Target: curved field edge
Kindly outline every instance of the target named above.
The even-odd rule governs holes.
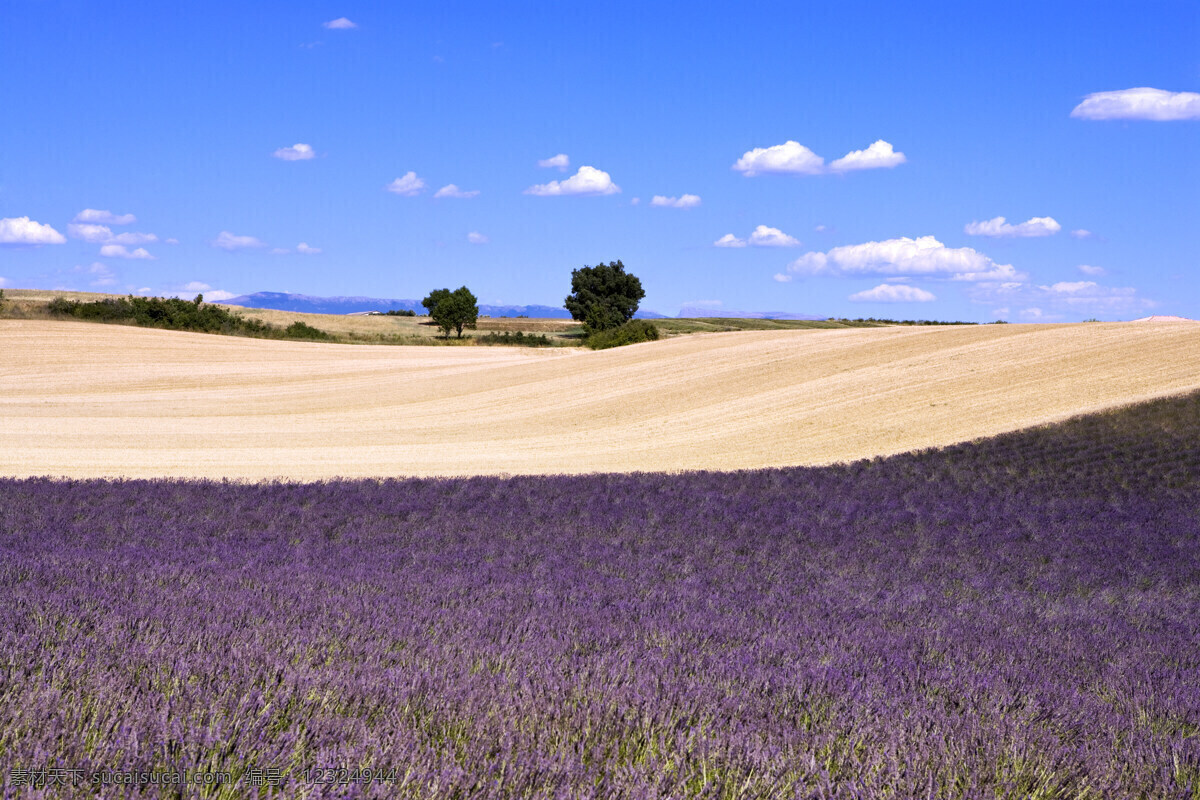
[[[0,680],[0,748],[6,767],[227,772],[232,783],[185,796],[244,797],[256,770],[274,770],[289,797],[462,797],[1195,798],[1200,786],[1200,393],[948,448],[829,467],[719,473],[339,481],[306,484],[193,481],[0,480]],[[332,787],[305,781],[305,768],[340,765],[376,769],[383,779]]]
[[[409,348],[278,342],[70,323],[0,321],[0,382],[6,448],[0,451],[0,475],[91,477],[225,477],[245,479],[584,473],[760,468],[834,463],[953,444],[1132,402],[1200,388],[1200,325],[1193,323],[1116,323],[771,331],[701,334],[603,351],[495,348]]]

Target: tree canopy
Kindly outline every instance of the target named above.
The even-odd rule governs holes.
[[[574,319],[584,322],[587,332],[594,332],[618,327],[632,318],[645,294],[639,278],[626,272],[622,262],[618,260],[607,265],[600,263],[593,267],[585,266],[572,272],[572,293],[565,298],[565,305]]]
[[[479,314],[476,297],[465,285],[451,292],[448,288],[435,290],[421,302],[429,311],[430,317],[448,339],[451,330],[455,330],[458,338],[462,338],[463,328],[475,328]]]

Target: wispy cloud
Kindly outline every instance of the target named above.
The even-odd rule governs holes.
[[[476,197],[480,194],[480,190],[463,190],[454,184],[449,184],[439,189],[434,195],[435,198],[458,198],[467,199]]]
[[[570,160],[567,154],[560,153],[549,158],[538,160],[537,165],[542,168],[554,168],[564,172],[569,168]]]
[[[117,244],[105,244],[100,249],[100,256],[110,258],[117,258],[139,260],[154,260],[153,256],[143,248],[137,248],[131,251],[123,245]]]
[[[766,148],[756,148],[744,153],[731,168],[748,177],[769,174],[815,175],[868,169],[891,168],[906,162],[905,154],[895,151],[892,144],[880,139],[865,149],[852,151],[826,166],[824,159],[805,146],[793,140]]]
[[[0,244],[36,245],[65,243],[65,237],[51,226],[34,221],[26,216],[0,219]]]
[[[915,287],[902,284],[891,284],[883,283],[871,289],[858,292],[849,296],[849,300],[856,302],[883,302],[887,303],[908,302],[928,302],[936,300],[936,296],[925,290]]]
[[[683,209],[696,207],[701,205],[701,199],[698,195],[690,194],[684,194],[678,197],[656,195],[652,197],[651,204],[653,206],[678,208]]]
[[[317,255],[322,253],[322,249],[320,248],[309,246],[306,242],[301,242],[296,246],[296,251],[301,254],[310,255]]]
[[[132,214],[127,214],[117,215],[110,211],[93,209],[88,208],[83,210],[76,215],[73,221],[81,223],[93,223],[107,225],[127,225],[136,222],[136,217]]]
[[[1061,281],[1046,286],[1023,281],[987,282],[972,287],[967,293],[973,302],[995,304],[1000,303],[1012,307],[1026,307],[1022,314],[1026,318],[1047,320],[1072,315],[1076,316],[1102,314],[1117,316],[1143,312],[1158,305],[1155,301],[1140,296],[1135,287],[1108,287],[1089,280],[1081,281]]]
[[[91,243],[129,245],[137,245],[158,242],[157,234],[140,232],[128,232],[114,235],[107,226],[87,223],[69,223],[68,228],[68,235],[72,238]]]
[[[967,281],[1016,280],[1025,277],[1010,265],[997,264],[989,257],[970,248],[949,248],[932,236],[926,236],[913,239],[908,237],[836,247],[826,252],[807,252],[787,267],[788,273],[845,277],[869,275],[909,276],[918,275]]]
[[[621,188],[613,182],[609,173],[587,165],[581,166],[575,175],[562,181],[552,181],[548,183],[529,187],[524,193],[537,196],[594,195],[605,195],[619,193]]]
[[[322,23],[322,26],[327,29],[336,30],[345,30],[354,29],[359,26],[346,17],[339,18]]]
[[[1091,93],[1073,109],[1070,116],[1074,118],[1092,120],[1112,120],[1116,119],[1135,120],[1170,121],[1200,119],[1200,93],[1190,92],[1174,92],[1146,87]]]
[[[1078,265],[1077,269],[1084,274],[1091,276],[1102,276],[1106,274],[1106,270],[1102,267],[1090,265]]]
[[[473,231],[468,233],[466,238],[469,243],[478,245],[487,244],[490,240],[488,236],[478,232]]]
[[[1036,217],[1015,225],[1007,223],[1005,217],[999,216],[983,222],[974,221],[965,225],[964,230],[968,235],[983,236],[997,238],[1020,238],[1043,237],[1052,235],[1061,231],[1061,225],[1051,217]]]
[[[100,262],[93,262],[89,267],[76,266],[75,272],[86,273],[91,279],[88,284],[93,287],[107,287],[116,285],[118,281],[114,272],[106,265]]]
[[[255,237],[246,235],[236,235],[228,231],[221,231],[215,240],[212,241],[211,246],[228,251],[265,247],[265,243]]]
[[[404,196],[415,196],[421,192],[426,186],[425,181],[417,176],[414,171],[409,171],[401,177],[395,179],[386,187],[387,191]]]
[[[746,239],[741,239],[730,233],[723,236],[712,244],[717,247],[728,247],[737,248],[749,246],[756,247],[794,247],[802,245],[799,240],[783,232],[779,229],[759,224]]]
[[[298,143],[288,147],[282,147],[274,151],[272,155],[276,158],[287,161],[295,161],[310,160],[315,157],[315,153],[313,149],[310,145],[302,143]]]
[[[1071,231],[1069,235],[1073,238],[1078,239],[1088,239],[1095,238],[1095,234],[1089,230],[1083,229],[1076,229]]]

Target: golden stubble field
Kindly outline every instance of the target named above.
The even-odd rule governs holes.
[[[280,478],[303,480],[335,477],[606,472],[749,468],[830,463],[964,441],[1130,402],[1200,388],[1200,323],[1160,322],[766,331],[694,335],[604,351],[486,347],[439,348],[297,343],[44,320],[0,320],[0,475]]]

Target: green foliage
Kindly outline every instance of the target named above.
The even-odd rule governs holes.
[[[427,309],[428,315],[432,317],[435,307],[440,301],[449,297],[451,293],[449,289],[444,288],[431,291],[429,295],[421,301],[422,305]]]
[[[467,287],[463,286],[456,290],[440,289],[432,291],[429,296],[422,301],[422,305],[429,309],[432,320],[448,339],[451,330],[455,330],[458,338],[462,338],[463,328],[475,328],[479,314],[476,298]]]
[[[392,309],[384,312],[384,315],[392,316],[415,317],[417,313],[413,310],[405,309]]]
[[[873,317],[850,319],[844,318],[836,319],[831,317],[829,321],[835,321],[850,325],[856,324],[863,325],[869,324],[886,325],[918,326],[967,325],[974,325],[979,323],[956,321],[916,320],[900,320]]]
[[[527,334],[519,330],[515,334],[505,331],[502,335],[495,333],[490,333],[476,338],[477,343],[489,345],[509,345],[539,347],[554,345],[545,334]]]
[[[202,295],[198,295],[193,301],[175,298],[137,297],[115,298],[86,302],[58,297],[52,298],[47,307],[52,316],[68,316],[87,321],[125,323],[154,328],[231,335],[243,335],[267,338],[294,338],[316,340],[333,340],[332,335],[299,321],[284,329],[234,314],[218,306],[203,303]]]
[[[584,322],[585,332],[590,334],[619,327],[631,320],[645,294],[640,281],[636,276],[626,273],[623,263],[619,260],[606,265],[601,263],[593,267],[585,266],[572,272],[572,293],[565,298],[564,304],[575,320]]]
[[[653,324],[646,320],[632,320],[617,327],[604,330],[592,334],[584,341],[585,345],[594,350],[604,349],[642,342],[659,340],[660,336],[657,327]]]
[[[284,336],[288,338],[297,339],[305,339],[319,341],[331,341],[335,338],[328,333],[317,328],[311,326],[301,321],[295,321],[284,330]]]

